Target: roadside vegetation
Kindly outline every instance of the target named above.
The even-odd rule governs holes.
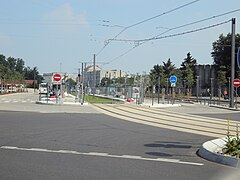
[[[198,81],[197,77],[197,73],[196,66],[198,64],[196,59],[192,56],[190,52],[189,52],[182,62],[180,68],[176,68],[172,61],[169,59],[161,64],[154,65],[149,74],[151,84],[150,85],[150,89],[155,88],[157,92],[161,90],[161,87],[168,87],[169,86],[167,78],[168,78],[172,75],[176,75],[178,79],[176,86],[181,88],[181,86],[186,87],[188,96],[190,96],[193,88],[196,87],[197,81]],[[218,40],[214,41],[212,44],[213,51],[210,53],[213,59],[213,63],[211,65],[215,66],[216,72],[216,84],[219,90],[219,97],[222,93],[221,94],[221,90],[229,86],[228,82],[228,77],[231,77],[231,37],[230,33],[225,36],[222,34],[220,35]],[[236,34],[236,42],[235,46],[236,46],[235,52],[237,54],[240,43],[240,34]],[[238,67],[239,66],[235,66],[235,77],[240,79],[240,71]],[[235,58],[235,62],[237,65],[237,55]],[[208,86],[211,87],[210,80]]]
[[[91,103],[104,104],[102,103],[111,104],[119,104],[124,103],[116,100],[115,100],[104,98],[94,96],[90,96],[88,95],[86,96],[85,97],[85,101],[89,102],[87,103]]]
[[[37,80],[37,81],[39,84],[42,80],[42,76],[40,75],[39,74],[37,67],[34,67],[32,68],[28,66],[26,67],[23,59],[11,57],[5,57],[4,55],[0,54],[0,82],[4,82],[1,84],[14,83],[12,82],[24,83],[24,80]]]
[[[239,128],[237,123],[236,125],[236,136],[232,136],[230,133],[230,128],[229,130],[230,123],[230,119],[228,119],[228,123],[227,136],[226,144],[222,151],[224,155],[226,155],[237,158],[240,158],[240,145]]]

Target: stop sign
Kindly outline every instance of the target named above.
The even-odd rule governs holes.
[[[55,74],[54,73],[53,78],[55,81],[60,81],[61,79],[61,75],[59,74]]]
[[[233,86],[235,87],[239,87],[240,85],[240,79],[234,79],[233,82]]]

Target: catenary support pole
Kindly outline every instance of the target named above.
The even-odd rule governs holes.
[[[95,90],[96,86],[96,66],[95,68],[96,64],[96,56],[94,53],[93,64],[93,89],[92,87],[93,92],[93,96],[95,96],[95,92],[96,88]]]
[[[230,102],[230,107],[233,108],[234,106],[234,90],[233,81],[235,77],[234,78],[235,74],[235,18],[233,18],[232,21],[232,38],[231,53],[231,87]]]

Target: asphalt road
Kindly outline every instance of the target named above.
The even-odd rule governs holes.
[[[30,101],[25,103],[14,102],[10,103],[1,103],[0,108],[0,127],[0,175],[1,179],[83,179],[91,180],[98,179],[108,180],[123,179],[151,180],[158,179],[177,180],[181,179],[188,180],[197,179],[201,180],[212,179],[224,179],[223,175],[227,176],[235,170],[232,168],[207,161],[197,156],[196,152],[202,143],[210,139],[210,137],[181,132],[139,124],[121,120],[98,113],[92,107],[87,107],[87,113],[82,109],[78,107],[80,113],[68,113],[64,110],[57,107],[56,111],[50,108],[48,113],[45,106],[33,104]],[[37,107],[42,108],[39,112],[24,111],[23,106],[37,110]],[[20,111],[6,111],[7,107],[17,107]]]

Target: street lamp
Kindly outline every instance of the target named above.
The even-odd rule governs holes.
[[[195,76],[197,77],[197,90],[196,88],[197,94],[197,102],[199,102],[199,96],[198,98],[199,94],[199,76]]]

